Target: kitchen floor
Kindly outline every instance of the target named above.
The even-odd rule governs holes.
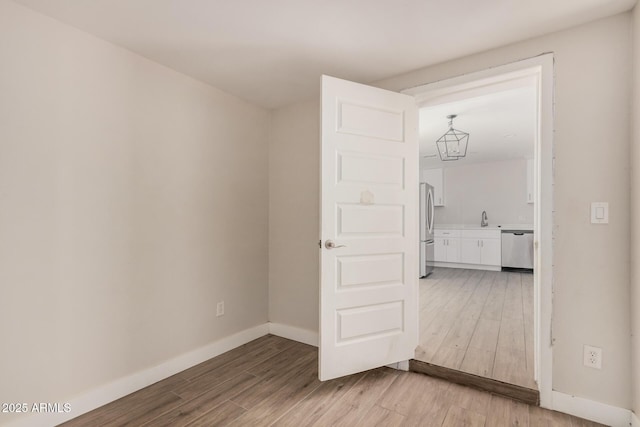
[[[504,272],[446,268],[436,268],[430,276],[420,280],[420,325],[419,344],[415,358],[421,361],[532,389],[538,389],[534,379],[533,350],[533,275],[528,273]]]

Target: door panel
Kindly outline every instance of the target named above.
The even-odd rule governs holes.
[[[383,205],[337,204],[337,219],[338,237],[348,237],[358,233],[360,237],[389,236],[395,236],[402,237],[405,229],[403,209],[403,205]]]
[[[370,305],[366,307],[360,307],[337,310],[338,317],[339,333],[337,341],[343,343],[364,337],[369,339],[376,336],[401,333],[403,328],[403,301],[395,301],[395,302]]]
[[[350,290],[352,286],[369,285],[376,285],[395,284],[402,283],[403,279],[404,254],[399,253],[395,254],[371,255],[336,257],[338,264],[338,291],[346,289]]]
[[[336,97],[338,114],[337,115],[337,133],[348,133],[366,137],[370,137],[378,141],[385,140],[396,142],[404,142],[404,122],[403,111],[397,109],[387,110],[376,105],[369,103],[365,105],[359,105]]]
[[[418,222],[418,170],[417,109],[413,97],[324,76],[322,82],[321,164],[321,266],[320,293],[320,379],[325,380],[362,371],[412,358],[417,344]],[[328,249],[326,241],[332,241],[335,246]]]
[[[404,174],[404,159],[400,158],[378,156],[359,153],[347,153],[338,152],[338,182],[353,183],[369,183],[384,184],[396,187],[402,187]]]

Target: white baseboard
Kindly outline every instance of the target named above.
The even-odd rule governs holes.
[[[457,263],[443,262],[437,261],[432,263],[434,267],[456,268],[469,269],[484,270],[493,271],[501,271],[501,266],[497,266],[481,265],[461,263]]]
[[[120,398],[239,346],[269,333],[317,347],[320,338],[317,332],[282,324],[270,322],[250,328],[174,358],[158,365],[119,379],[68,401],[72,411],[68,413],[46,413],[34,414],[9,421],[7,427],[41,427],[55,425],[62,423]],[[559,392],[552,391],[552,409],[615,427],[640,427],[638,417],[629,410]],[[396,368],[403,369],[404,365]]]
[[[269,322],[269,333],[275,335],[310,345],[318,347],[319,343],[319,336],[318,332],[277,323]]]
[[[632,422],[632,413],[630,410],[567,394],[555,391],[552,391],[552,409],[586,419],[608,425],[614,427],[628,427]]]
[[[33,414],[10,421],[6,426],[15,427],[36,427],[56,425],[74,418],[168,377],[269,333],[269,324],[265,323],[224,338],[197,349],[184,354],[155,366],[119,379],[70,400],[71,413],[43,413]]]

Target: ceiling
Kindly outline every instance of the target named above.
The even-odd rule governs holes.
[[[536,88],[533,83],[528,85],[506,90],[494,91],[487,89],[487,93],[473,97],[420,109],[419,116],[421,168],[441,167],[453,167],[472,163],[496,161],[518,158],[533,158],[536,122],[537,113]],[[438,156],[435,141],[448,130],[448,121],[446,117],[451,114],[456,114],[453,124],[455,129],[470,133],[466,157],[455,161],[442,162]]]
[[[319,90],[319,76],[323,74],[368,83],[422,67],[583,23],[631,9],[636,0],[380,0],[14,0],[20,3],[258,105],[268,108],[278,107],[316,95]]]

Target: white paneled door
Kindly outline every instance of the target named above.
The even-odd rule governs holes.
[[[418,210],[418,171],[417,108],[413,97],[334,78],[322,76],[321,143],[321,247],[319,376],[322,381],[413,358],[418,336],[418,257],[419,253]]]

